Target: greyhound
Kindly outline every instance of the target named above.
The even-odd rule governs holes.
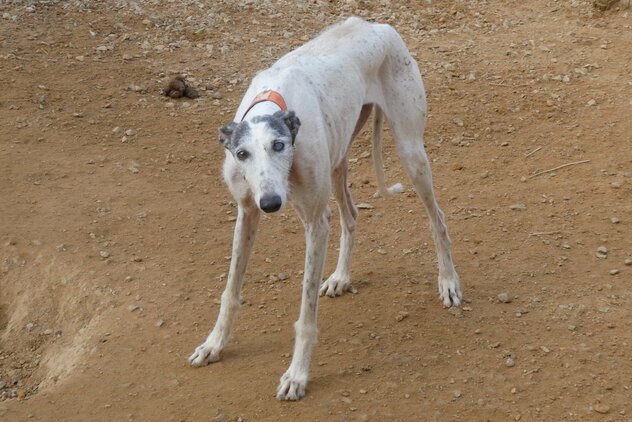
[[[451,244],[442,212],[434,196],[430,165],[423,146],[423,136],[427,107],[422,78],[417,65],[398,33],[390,25],[370,23],[354,16],[327,29],[316,38],[284,56],[269,68],[254,77],[238,108],[233,122],[219,129],[219,143],[225,147],[224,178],[238,208],[229,273],[216,324],[206,339],[189,358],[190,365],[201,366],[217,361],[228,341],[238,308],[247,262],[250,256],[261,211],[272,213],[292,203],[304,225],[306,240],[305,263],[300,314],[295,326],[295,343],[291,364],[280,380],[276,397],[280,400],[298,400],[305,394],[312,351],[317,338],[317,307],[319,295],[338,296],[351,289],[350,262],[358,211],[352,200],[347,183],[348,155],[351,143],[373,111],[374,129],[372,150],[379,192],[383,197],[402,190],[399,184],[386,188],[381,157],[381,135],[384,116],[390,125],[401,162],[427,212],[438,258],[438,292],[445,307],[458,306],[462,298],[458,277],[451,258]],[[340,212],[341,233],[339,257],[336,270],[322,283],[329,228],[330,209],[327,204],[332,191]]]

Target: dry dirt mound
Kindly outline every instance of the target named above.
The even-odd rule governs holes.
[[[588,1],[372,1],[59,1],[7,1],[0,4],[0,110],[0,420],[50,420],[279,420],[628,420],[632,412],[631,321],[632,297],[632,181],[631,116],[632,11],[622,2],[601,13]],[[410,188],[390,201],[376,199],[368,132],[357,139],[351,152],[350,181],[355,201],[371,204],[361,211],[352,275],[359,294],[321,300],[318,339],[307,397],[297,404],[274,401],[275,384],[289,361],[300,290],[304,240],[300,223],[291,210],[262,219],[234,338],[221,362],[199,370],[187,366],[186,358],[213,324],[225,278],[236,210],[222,182],[216,128],[229,121],[252,75],[286,52],[315,36],[323,27],[352,14],[392,24],[401,33],[424,73],[430,109],[426,146],[432,160],[438,199],[446,214],[466,302],[460,309],[444,310],[436,296],[434,252],[421,205]],[[201,97],[173,99],[161,95],[164,84],[177,73],[183,75]],[[384,154],[388,181],[406,181],[386,136]],[[335,267],[337,228],[333,225],[327,271]]]

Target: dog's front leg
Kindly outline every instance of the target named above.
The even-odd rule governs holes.
[[[317,338],[317,309],[319,294],[319,288],[323,275],[329,229],[327,210],[316,222],[305,222],[306,244],[306,251],[302,298],[299,318],[295,325],[295,344],[291,363],[288,369],[281,378],[276,397],[280,400],[297,400],[304,396],[307,383],[312,350]]]
[[[239,205],[233,241],[232,254],[227,284],[221,298],[221,304],[218,318],[214,327],[203,344],[197,347],[192,355],[188,359],[190,364],[196,366],[202,366],[219,360],[221,352],[228,342],[235,317],[240,305],[240,296],[247,264],[252,249],[259,220],[260,212],[256,206],[247,206]]]

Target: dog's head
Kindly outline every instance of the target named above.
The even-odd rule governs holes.
[[[279,111],[271,115],[256,116],[251,119],[239,123],[233,122],[219,129],[220,143],[230,152],[254,196],[255,202],[261,210],[268,213],[278,211],[286,203],[289,185],[288,179],[293,157],[294,144],[300,125],[300,121],[293,111]]]

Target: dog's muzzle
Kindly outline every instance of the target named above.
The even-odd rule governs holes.
[[[260,209],[267,213],[277,212],[281,208],[282,202],[282,198],[278,195],[268,195],[270,196],[265,196],[261,198],[259,203]]]

